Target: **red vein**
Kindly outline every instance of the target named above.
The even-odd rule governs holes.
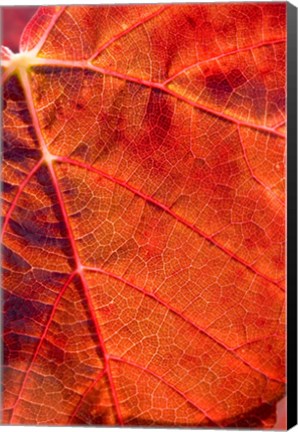
[[[103,355],[107,374],[109,381],[111,391],[113,398],[118,420],[121,425],[123,425],[123,420],[120,408],[109,365],[109,357],[105,347],[104,339],[103,339],[94,308],[88,286],[83,273],[83,267],[81,264],[75,242],[75,239],[71,228],[66,209],[62,195],[54,169],[52,164],[49,164],[49,169],[55,190],[59,204],[63,217],[64,223],[66,227],[68,235],[71,245],[76,264],[76,271],[79,275],[81,280],[83,289],[87,302],[91,316],[96,332]]]
[[[10,76],[13,72],[15,68],[14,67],[13,65],[9,65],[9,63],[8,62],[6,67],[5,65],[3,66],[7,68],[6,69],[1,75],[1,85],[3,86],[6,81]]]
[[[34,354],[30,364],[25,374],[19,393],[18,397],[16,401],[12,407],[12,414],[10,420],[12,424],[15,411],[16,408],[21,399],[21,396],[24,390],[30,373],[38,355],[40,351],[42,345],[46,337],[49,328],[53,320],[53,318],[57,310],[59,303],[67,288],[71,282],[75,275],[74,271],[69,277],[60,291],[56,299],[54,304],[48,321],[41,336],[40,340],[37,346]]]
[[[284,206],[284,203],[280,198],[269,186],[264,183],[255,175],[248,159],[247,153],[243,142],[240,130],[240,128],[238,125],[237,129],[240,142],[243,156],[248,169],[252,178],[266,190],[269,191],[280,204],[282,206]]]
[[[106,369],[102,370],[86,389],[84,393],[82,395],[79,402],[76,407],[75,409],[69,418],[67,424],[71,424],[71,423],[73,419],[76,415],[81,407],[84,400],[89,393],[106,373]]]
[[[43,153],[45,162],[47,163],[50,174],[62,215],[73,253],[76,266],[75,272],[79,275],[95,329],[103,355],[110,386],[119,423],[123,426],[123,420],[112,377],[109,365],[109,359],[101,332],[94,309],[89,291],[83,272],[83,267],[81,264],[77,248],[76,249],[75,239],[70,224],[63,198],[53,166],[53,161],[56,157],[50,154],[43,139],[33,101],[29,79],[26,71],[22,69],[20,72],[20,76],[32,121]]]
[[[281,121],[277,124],[274,126],[275,131],[277,129],[278,129],[286,124],[286,122],[287,121],[283,120]]]
[[[92,303],[91,297],[88,289],[86,281],[83,274],[81,278],[82,280],[83,286],[87,300],[91,313],[92,318],[94,322],[97,334],[104,357],[105,361],[105,366],[113,398],[116,411],[119,424],[122,425],[124,424],[120,408],[120,406],[113,380],[109,363],[109,356],[106,350],[103,337],[101,333],[100,329],[95,313]]]
[[[196,226],[185,219],[173,211],[168,207],[155,199],[151,196],[147,195],[130,185],[126,182],[122,180],[116,178],[104,172],[85,163],[73,160],[67,157],[60,157],[55,158],[59,162],[66,163],[83,168],[87,170],[95,173],[100,175],[105,178],[127,189],[142,198],[146,201],[162,209],[167,213],[184,225],[204,238],[209,242],[216,246],[228,255],[234,260],[239,262],[254,273],[281,289],[280,285],[274,280],[256,269],[250,264],[219,243],[211,236],[202,231]]]
[[[14,53],[13,52],[10,48],[7,47],[2,45],[1,48],[0,54],[1,58],[0,57],[1,63],[1,65],[5,64],[5,61],[11,58],[11,57]]]
[[[195,323],[189,318],[168,303],[163,300],[155,294],[151,293],[119,276],[105,270],[95,267],[87,267],[86,265],[85,269],[93,272],[97,272],[112,278],[138,291],[144,295],[151,298],[164,307],[172,312],[181,319],[189,324],[201,333],[214,342],[223,349],[228,351],[231,355],[251,369],[257,372],[266,378],[280,383],[284,383],[283,382],[275,378],[265,374],[264,372],[250,364],[234,351],[234,349],[227,346],[222,342],[211,335],[204,329]]]
[[[11,59],[14,54],[8,47],[2,46],[1,47],[1,52],[0,59],[1,67],[6,70],[4,70],[1,74],[1,84],[3,85],[14,69],[14,67],[11,63]]]
[[[264,341],[264,340],[273,338],[280,339],[284,341],[284,336],[280,335],[279,335],[276,333],[265,336],[264,336],[247,341],[235,347],[234,350],[239,350],[250,345],[260,342]]]
[[[58,67],[80,68],[94,71],[99,73],[142,85],[146,87],[159,90],[172,96],[192,106],[219,118],[222,118],[238,125],[245,126],[284,138],[286,136],[282,133],[277,131],[273,128],[262,125],[257,125],[243,120],[237,119],[230,115],[215,110],[199,103],[191,100],[158,82],[151,81],[135,77],[125,74],[96,66],[86,61],[73,61],[54,59],[49,59],[37,58],[33,66],[41,66],[45,65],[49,66]]]
[[[31,88],[29,80],[27,73],[25,69],[20,69],[20,75],[19,77],[24,90],[25,97],[28,105],[28,109],[30,114],[33,126],[44,157],[44,161],[46,162],[51,160],[52,156],[49,152],[43,138],[39,124],[39,122],[35,110],[33,99],[31,92]]]
[[[113,43],[117,40],[124,36],[141,25],[149,21],[155,17],[161,14],[162,12],[170,7],[170,5],[162,7],[161,8],[154,12],[146,16],[141,20],[132,25],[125,30],[116,35],[109,40],[100,47],[97,50],[92,56],[89,60],[89,61],[93,61],[99,54],[107,48]]]
[[[266,41],[262,42],[258,44],[248,47],[245,47],[238,49],[233,50],[204,60],[199,61],[191,65],[190,65],[179,71],[167,79],[163,84],[165,85],[169,83],[179,76],[191,69],[202,64],[221,59],[222,58],[227,56],[236,54],[247,51],[251,51],[254,49],[260,48],[269,45],[283,43],[287,40],[285,39],[276,39],[278,40]]]
[[[50,33],[54,27],[61,15],[65,10],[66,8],[66,6],[61,6],[59,11],[57,13],[53,14],[52,18],[48,26],[38,42],[31,52],[35,55],[36,55],[39,53],[43,46]]]
[[[214,423],[220,428],[222,427],[220,424],[216,423],[216,421],[210,418],[204,410],[200,407],[183,392],[180,390],[175,386],[164,379],[164,378],[153,371],[129,360],[123,359],[123,358],[111,355],[110,359],[116,362],[120,362],[131,366],[141,370],[146,373],[154,377],[159,381],[160,381],[170,388],[178,394],[191,405],[201,412],[207,419]]]
[[[62,217],[64,221],[67,233],[71,246],[75,261],[76,269],[77,273],[81,273],[81,265],[80,260],[76,246],[75,241],[75,239],[71,229],[70,226],[66,209],[63,199],[55,172],[52,164],[49,164],[48,166],[51,177],[57,198],[62,215]]]
[[[6,214],[2,229],[0,240],[1,242],[3,239],[3,237],[7,228],[8,223],[15,208],[18,200],[23,191],[30,180],[38,170],[44,160],[42,158],[33,168],[29,173],[27,176],[20,185],[16,194],[11,204],[9,209]]]
[[[234,117],[224,113],[225,112],[220,112],[201,104],[195,101],[193,101],[182,95],[159,83],[153,82],[132,77],[128,75],[92,66],[94,70],[106,75],[114,76],[114,77],[129,81],[138,83],[148,87],[160,90],[192,106],[208,113],[212,115],[217,117],[222,118],[238,125],[250,127],[265,132],[278,136],[283,137],[285,135],[281,133],[272,128],[265,126],[261,125],[257,125],[246,121],[235,119]]]

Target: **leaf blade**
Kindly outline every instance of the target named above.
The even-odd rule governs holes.
[[[6,216],[4,242],[8,251],[8,288],[21,299],[28,282],[11,285],[11,280],[19,280],[16,269],[34,283],[33,295],[42,298],[41,286],[53,287],[39,269],[49,271],[58,296],[35,325],[37,307],[28,312],[19,338],[19,324],[8,299],[7,345],[10,358],[15,342],[19,347],[14,364],[7,363],[6,379],[9,384],[15,369],[19,369],[18,383],[7,399],[8,420],[13,423],[59,423],[227,426],[231,424],[272,425],[272,411],[264,408],[274,403],[284,394],[284,336],[282,283],[284,279],[284,198],[280,170],[283,163],[283,132],[278,129],[285,119],[280,98],[280,113],[268,98],[266,116],[264,107],[248,121],[218,104],[218,94],[231,88],[229,81],[204,79],[213,97],[211,105],[194,102],[177,83],[189,70],[196,52],[196,63],[202,61],[193,41],[186,65],[177,69],[178,54],[185,53],[184,41],[172,41],[171,67],[166,62],[171,54],[157,44],[164,30],[157,23],[167,22],[167,41],[174,36],[170,29],[184,28],[186,35],[198,35],[211,15],[220,39],[219,25],[228,28],[235,13],[248,12],[248,20],[255,20],[254,35],[262,28],[268,38],[255,43],[259,68],[276,53],[274,45],[267,49],[274,23],[278,22],[281,38],[284,33],[284,5],[256,6],[181,6],[41,8],[25,31],[21,47],[38,55],[29,71],[20,73],[24,94],[17,103],[8,95],[5,115],[6,129],[16,135],[19,109],[27,101],[29,113],[25,119],[32,136],[22,135],[23,145],[38,146],[40,153],[33,165],[31,153],[27,159],[31,167],[15,195],[9,189],[10,201]],[[224,52],[202,45],[209,55],[205,60],[211,69],[217,67],[210,56],[217,56],[226,77],[246,49],[245,18],[238,18],[238,36],[226,41]],[[279,92],[283,87],[283,74],[277,72],[276,62],[267,77],[268,96],[272,78],[277,79]],[[8,183],[19,176],[19,166],[5,158]],[[133,42],[137,35],[147,38],[142,54]],[[259,143],[265,143],[266,153],[261,165],[257,157]],[[24,252],[24,263],[11,252],[20,251],[25,245],[31,252]],[[76,364],[76,377],[70,378],[70,364]],[[112,64],[115,52],[126,61]],[[77,28],[80,37],[70,46],[66,42],[72,40]],[[238,38],[243,44],[235,53],[232,48]],[[266,169],[278,165],[277,173],[268,175]],[[57,350],[57,335],[61,335],[64,345]],[[20,149],[10,135],[14,155]],[[243,94],[255,101],[256,97],[244,88]],[[232,53],[230,62],[223,62],[229,49]],[[28,353],[25,362],[20,360],[23,349]],[[263,19],[255,18],[260,8],[263,12]],[[7,75],[8,87],[16,77]],[[150,51],[150,68],[144,59]],[[86,339],[86,349],[82,345],[80,334]],[[58,391],[63,392],[60,399],[53,397]],[[220,24],[214,10],[224,19]],[[35,395],[32,389],[37,386],[40,390]],[[54,367],[51,357],[61,366]],[[99,28],[107,29],[100,36]],[[72,328],[79,330],[75,337]]]

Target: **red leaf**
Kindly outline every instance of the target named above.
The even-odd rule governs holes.
[[[3,49],[4,83],[3,239],[4,249],[4,424],[71,424],[272,427],[275,422],[275,404],[285,393],[284,255],[285,47],[285,4],[241,4],[41,7],[23,33],[19,55]]]

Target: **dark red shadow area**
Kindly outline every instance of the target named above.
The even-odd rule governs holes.
[[[2,33],[2,44],[8,47],[14,52],[19,52],[19,44],[20,38],[24,28],[39,7],[28,6],[26,7],[17,7],[2,7],[2,27],[1,25]]]

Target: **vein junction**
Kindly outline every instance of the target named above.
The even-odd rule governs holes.
[[[4,81],[11,75],[15,73],[18,74],[35,66],[48,66],[64,68],[80,68],[89,70],[124,80],[125,81],[136,83],[150,88],[160,90],[181,101],[208,113],[219,117],[236,124],[239,126],[245,126],[268,133],[285,139],[285,134],[276,130],[276,128],[263,125],[257,125],[250,122],[238,119],[224,112],[215,110],[190,99],[180,94],[171,88],[172,81],[166,81],[163,83],[146,80],[135,77],[115,71],[105,69],[95,65],[90,60],[82,61],[65,60],[41,58],[36,56],[34,51],[29,51],[23,53],[11,55],[11,59],[2,61],[2,63],[6,70],[2,77],[2,81]]]

